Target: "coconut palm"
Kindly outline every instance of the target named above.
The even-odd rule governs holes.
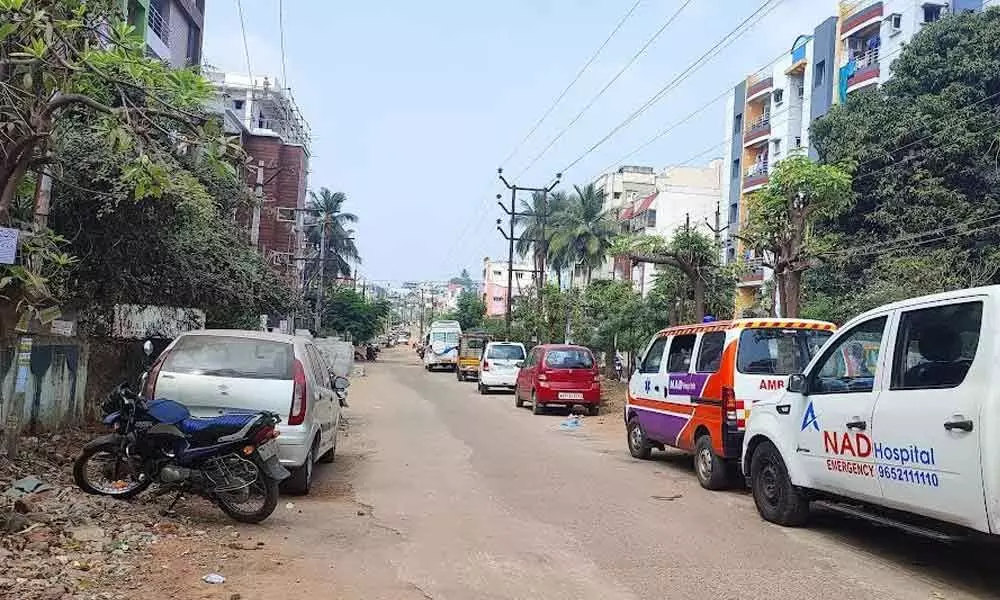
[[[533,191],[531,201],[520,200],[514,224],[522,228],[514,250],[523,258],[530,252],[533,256],[534,268],[537,272],[543,267],[549,243],[555,230],[554,218],[564,210],[567,203],[566,193],[561,191],[547,194]]]
[[[604,208],[604,193],[597,190],[592,183],[582,187],[574,186],[575,193],[569,199],[564,209],[554,216],[553,220],[555,225],[549,248],[550,258],[554,256],[565,261],[567,266],[575,271],[576,265],[582,265],[586,270],[586,284],[590,283],[593,269],[600,267],[605,261],[613,239],[616,235],[616,223],[612,213]]]
[[[349,228],[350,224],[356,223],[358,219],[357,215],[341,210],[348,197],[342,192],[334,192],[323,186],[318,193],[310,191],[310,196],[307,208],[313,211],[310,226],[307,230],[307,239],[311,246],[318,252],[320,248],[322,237],[326,237],[326,247],[327,265],[331,267],[329,273],[335,277],[339,276],[350,277],[352,273],[351,262],[360,262],[359,252],[353,239],[354,230]]]

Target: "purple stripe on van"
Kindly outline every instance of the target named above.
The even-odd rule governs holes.
[[[707,383],[710,374],[685,373],[681,374],[668,374],[668,394],[671,396],[689,396],[700,397]]]
[[[652,411],[632,404],[631,408],[635,410],[640,423],[647,437],[658,442],[674,445],[680,433],[692,417],[667,414]]]

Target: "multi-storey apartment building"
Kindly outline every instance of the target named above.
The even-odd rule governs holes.
[[[619,210],[639,199],[656,191],[655,185],[656,175],[654,167],[644,166],[625,165],[596,177],[594,183],[595,189],[599,192],[604,194],[606,209]]]
[[[844,102],[851,93],[886,81],[891,75],[891,62],[902,50],[903,45],[924,26],[953,12],[978,11],[993,5],[1000,5],[1000,0],[862,0],[837,4],[837,15],[827,18],[808,34],[800,35],[792,44],[788,53],[735,86],[727,104],[725,121],[727,137],[723,158],[729,162],[728,175],[723,177],[721,193],[727,230],[722,252],[724,262],[745,261],[747,268],[737,289],[736,310],[738,315],[758,302],[761,287],[772,276],[763,265],[763,258],[744,248],[738,234],[746,218],[746,196],[767,184],[775,164],[791,152],[802,152],[816,159],[809,137],[809,125],[825,114],[834,103]]]
[[[136,32],[146,43],[147,51],[150,55],[165,61],[175,68],[201,65],[205,0],[122,0],[129,24],[135,27]]]
[[[486,308],[486,316],[491,317],[502,316],[506,314],[507,302],[511,298],[530,293],[534,286],[534,275],[532,265],[514,262],[511,280],[511,288],[508,293],[508,262],[504,260],[494,260],[487,257],[483,259],[483,268],[482,272],[483,284],[482,298]]]
[[[289,90],[267,77],[256,77],[252,80],[246,75],[206,71],[206,75],[216,89],[216,96],[210,110],[222,116],[226,132],[239,136],[242,146],[249,156],[248,185],[254,189],[260,201],[253,209],[236,217],[247,227],[251,241],[264,255],[273,268],[295,286],[301,285],[306,262],[310,257],[305,256],[305,206],[310,148],[310,131]]]

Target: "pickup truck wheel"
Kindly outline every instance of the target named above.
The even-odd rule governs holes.
[[[783,526],[800,526],[806,522],[809,512],[809,501],[792,483],[778,449],[770,442],[763,442],[756,450],[751,458],[750,482],[755,505],[760,515],[766,520]]]
[[[638,417],[634,416],[627,422],[627,438],[630,454],[635,458],[644,460],[648,460],[651,456],[652,447],[645,435],[640,423]]]
[[[698,438],[695,445],[694,461],[696,474],[700,484],[706,489],[713,490],[725,489],[729,484],[728,470],[725,462],[715,454],[711,441],[711,437],[706,434]]]

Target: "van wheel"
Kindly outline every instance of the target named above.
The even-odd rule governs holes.
[[[315,455],[315,444],[309,451],[302,466],[293,470],[291,476],[283,482],[285,490],[289,493],[299,495],[308,495],[311,489]]]
[[[698,438],[695,447],[694,461],[696,474],[700,484],[705,488],[711,490],[718,490],[725,489],[729,484],[728,470],[725,462],[715,454],[709,435],[705,434]]]
[[[521,397],[519,389],[515,386],[514,392],[515,408],[521,408],[524,406],[524,402]]]
[[[648,460],[651,456],[652,446],[647,439],[639,421],[638,417],[634,416],[627,422],[627,438],[630,454],[635,458],[644,460]]]
[[[532,412],[534,415],[538,415],[543,414],[544,407],[539,404],[535,391],[533,390],[531,394]]]
[[[760,515],[766,520],[783,526],[801,526],[807,521],[809,513],[809,501],[792,483],[779,451],[770,441],[761,442],[751,458],[750,482],[755,505]]]

